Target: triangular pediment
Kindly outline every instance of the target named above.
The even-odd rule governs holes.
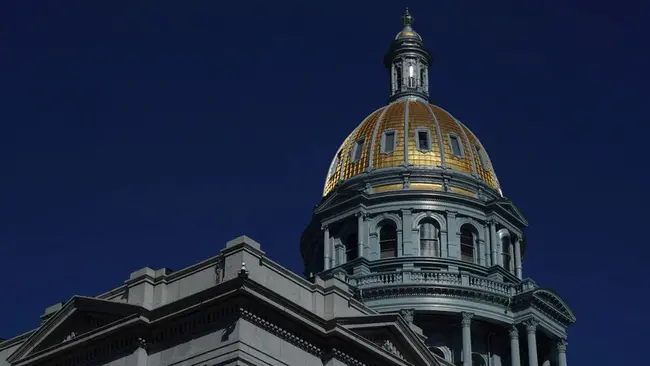
[[[53,315],[22,344],[7,360],[12,363],[16,363],[32,355],[65,342],[76,340],[95,330],[116,322],[129,316],[140,313],[142,308],[138,306],[93,298],[75,296]]]
[[[539,288],[533,292],[533,297],[538,301],[553,309],[564,316],[568,322],[573,323],[576,319],[575,315],[565,301],[560,298],[561,297],[551,290],[546,288]]]
[[[368,340],[389,353],[413,365],[438,365],[440,364],[436,358],[428,349],[420,338],[400,316],[396,314],[382,314],[351,318],[337,318],[337,322],[358,335]]]
[[[499,209],[506,212],[522,223],[523,226],[527,226],[528,222],[522,212],[513,204],[508,200],[501,200],[494,203]]]

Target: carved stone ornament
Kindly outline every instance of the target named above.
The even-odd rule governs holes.
[[[566,339],[564,338],[560,338],[557,342],[557,348],[558,352],[565,353],[566,353],[568,343]]]
[[[536,331],[537,326],[539,325],[539,321],[533,318],[523,322],[523,323],[526,328],[527,333],[530,334],[535,333]]]
[[[73,331],[64,338],[64,341],[68,341],[71,340],[77,336],[77,334]]]
[[[508,332],[509,332],[510,339],[518,339],[519,335],[519,333],[517,327],[514,325],[513,325],[509,328]]]
[[[148,346],[148,342],[147,341],[144,337],[140,337],[137,339],[138,343],[138,347],[143,349],[146,350],[147,350]]]
[[[246,267],[246,266],[245,262],[242,262],[242,265],[240,271],[238,272],[238,276],[241,278],[248,278],[249,273]]]
[[[398,357],[403,359],[403,357],[401,354],[392,342],[388,340],[385,340],[382,345],[382,348],[386,350],[392,354]]]
[[[461,313],[462,317],[461,324],[463,326],[469,326],[471,325],[471,321],[474,315],[475,314],[467,312],[463,312]]]
[[[400,311],[400,315],[409,323],[413,323],[415,314],[415,309],[403,309],[401,310]]]

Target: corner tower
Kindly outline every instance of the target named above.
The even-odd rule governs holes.
[[[336,152],[327,172],[322,198],[301,238],[301,251],[307,276],[335,276],[345,279],[355,290],[358,298],[379,312],[401,312],[405,318],[424,329],[430,350],[440,358],[457,365],[534,366],[546,364],[566,366],[567,327],[575,321],[574,314],[559,295],[524,276],[523,260],[525,252],[527,220],[513,203],[504,196],[493,165],[485,148],[469,128],[444,109],[429,102],[428,75],[431,58],[420,35],[413,28],[413,16],[407,11],[403,17],[403,28],[392,42],[383,62],[390,71],[389,103],[368,115],[347,137]]]

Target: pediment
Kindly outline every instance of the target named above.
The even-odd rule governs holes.
[[[508,200],[503,200],[499,201],[496,201],[495,204],[498,208],[506,212],[521,222],[524,226],[528,226],[528,221],[520,210],[513,204]]]
[[[75,296],[70,300],[27,339],[7,360],[12,363],[18,362],[35,354],[60,344],[81,338],[97,329],[101,328],[125,318],[138,313],[143,309],[139,306],[79,296]]]
[[[575,322],[576,318],[574,314],[566,303],[566,302],[561,299],[559,295],[549,289],[541,288],[533,291],[533,297],[537,300],[552,308],[561,314],[571,323]]]
[[[352,318],[337,318],[337,322],[358,335],[373,343],[378,347],[411,364],[416,365],[438,365],[440,364],[433,354],[431,353],[420,338],[398,314],[381,314]]]

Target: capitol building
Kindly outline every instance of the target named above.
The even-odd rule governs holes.
[[[301,250],[305,272],[298,275],[266,257],[263,246],[245,235],[229,241],[217,255],[180,270],[143,268],[130,274],[122,284],[97,296],[78,295],[44,310],[39,328],[0,342],[0,366],[74,366],[97,365],[120,366],[317,365],[383,366],[388,365],[567,366],[567,328],[576,321],[573,312],[556,292],[525,276],[526,234],[527,220],[503,191],[487,151],[473,132],[446,110],[429,102],[429,69],[433,61],[420,35],[413,29],[413,17],[406,10],[402,28],[393,39],[383,61],[387,71],[387,104],[370,113],[341,143],[329,166],[323,166],[325,177],[323,195],[294,250]]]

